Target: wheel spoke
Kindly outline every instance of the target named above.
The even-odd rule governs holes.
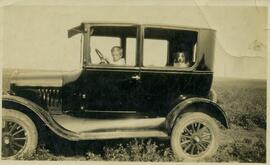
[[[186,140],[182,142],[181,145],[186,144],[191,142],[191,140]]]
[[[9,133],[12,133],[16,127],[18,125],[15,123],[14,122],[10,130],[9,129]]]
[[[201,141],[200,145],[203,146],[204,150],[206,150],[208,148],[209,144],[209,143]]]
[[[191,133],[190,130],[186,127],[184,130],[190,135],[192,135],[192,131]]]
[[[197,133],[200,129],[201,125],[202,124],[198,122],[197,125]]]
[[[204,138],[208,136],[212,136],[211,135],[210,133],[206,133],[202,135],[201,138]]]
[[[202,142],[210,144],[211,141],[209,141],[205,139],[201,139]]]
[[[191,154],[194,155],[194,150],[196,145],[194,144],[193,143],[191,150]]]
[[[184,149],[185,153],[192,145],[191,143]]]
[[[202,150],[203,151],[207,150],[206,149],[206,148],[202,143],[198,143],[198,145]]]
[[[23,148],[23,145],[19,144],[20,143],[13,142],[13,145],[19,147],[20,149]]]
[[[14,136],[22,132],[23,131],[25,130],[21,127],[20,128],[22,129],[20,129],[11,135],[13,135]]]
[[[14,141],[22,140],[26,140],[28,138],[24,137],[17,137],[12,139],[16,140]]]
[[[191,123],[192,129],[192,133],[196,132],[195,127],[195,123],[193,123],[192,125]]]
[[[197,154],[201,152],[200,151],[201,147],[200,147],[199,143],[196,144],[197,150]]]
[[[209,129],[205,126],[203,125],[201,129],[200,128],[200,133],[204,134],[204,133],[208,134],[209,133]]]
[[[182,134],[181,136],[182,138],[191,139],[191,136],[185,135]]]

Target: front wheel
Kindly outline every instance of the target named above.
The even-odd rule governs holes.
[[[211,157],[217,151],[219,138],[219,129],[217,124],[214,119],[210,117],[210,116],[200,112],[193,112],[191,113],[187,113],[182,116],[178,118],[173,128],[171,136],[171,144],[173,151],[175,155],[178,160],[189,161],[196,161],[203,160],[208,157]]]
[[[32,120],[26,115],[23,113],[15,110],[3,109],[2,112],[2,158],[7,159],[16,159],[16,158],[24,155],[25,154],[29,154],[33,153],[37,146],[38,140],[38,135],[36,127]]]

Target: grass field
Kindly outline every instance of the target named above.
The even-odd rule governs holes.
[[[209,162],[266,162],[266,81],[252,80],[222,79],[215,79],[213,86],[218,95],[218,103],[224,110],[227,114],[231,125],[230,129],[221,131],[222,133],[220,146],[216,155],[208,159]],[[95,160],[118,161],[176,161],[172,153],[169,140],[147,139],[133,139],[117,140],[70,142],[61,139],[52,134],[45,140],[48,142],[41,142],[40,146],[36,153],[33,155],[22,158],[22,159],[35,160]],[[6,78],[3,83],[8,85]],[[49,145],[48,141],[54,142]]]

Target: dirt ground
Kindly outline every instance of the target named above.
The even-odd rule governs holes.
[[[225,111],[229,119],[230,125],[230,129],[222,129],[221,134],[220,146],[216,155],[204,161],[217,162],[266,162],[266,81],[258,80],[251,80],[229,79],[220,78],[215,80],[213,86],[218,95],[218,103]],[[96,141],[69,142],[59,138],[52,134],[40,144],[39,148],[34,155],[21,158],[21,159],[34,160],[86,160],[127,161],[176,161],[172,153],[169,140],[147,139],[104,140]],[[5,76],[3,80],[4,89],[7,89],[8,84],[8,80]],[[48,141],[54,142],[49,144]]]

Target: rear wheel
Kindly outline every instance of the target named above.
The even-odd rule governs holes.
[[[11,110],[3,109],[2,112],[2,158],[7,159],[14,159],[25,154],[30,154],[34,152],[37,146],[38,140],[38,135],[36,127],[32,120],[26,115],[23,113],[15,110]]]
[[[217,124],[214,119],[207,115],[203,113],[199,112],[195,112],[191,113],[187,113],[177,120],[172,131],[171,139],[171,143],[173,151],[177,159],[187,161],[197,161],[202,160],[213,155],[217,151],[219,138],[219,129]]]

